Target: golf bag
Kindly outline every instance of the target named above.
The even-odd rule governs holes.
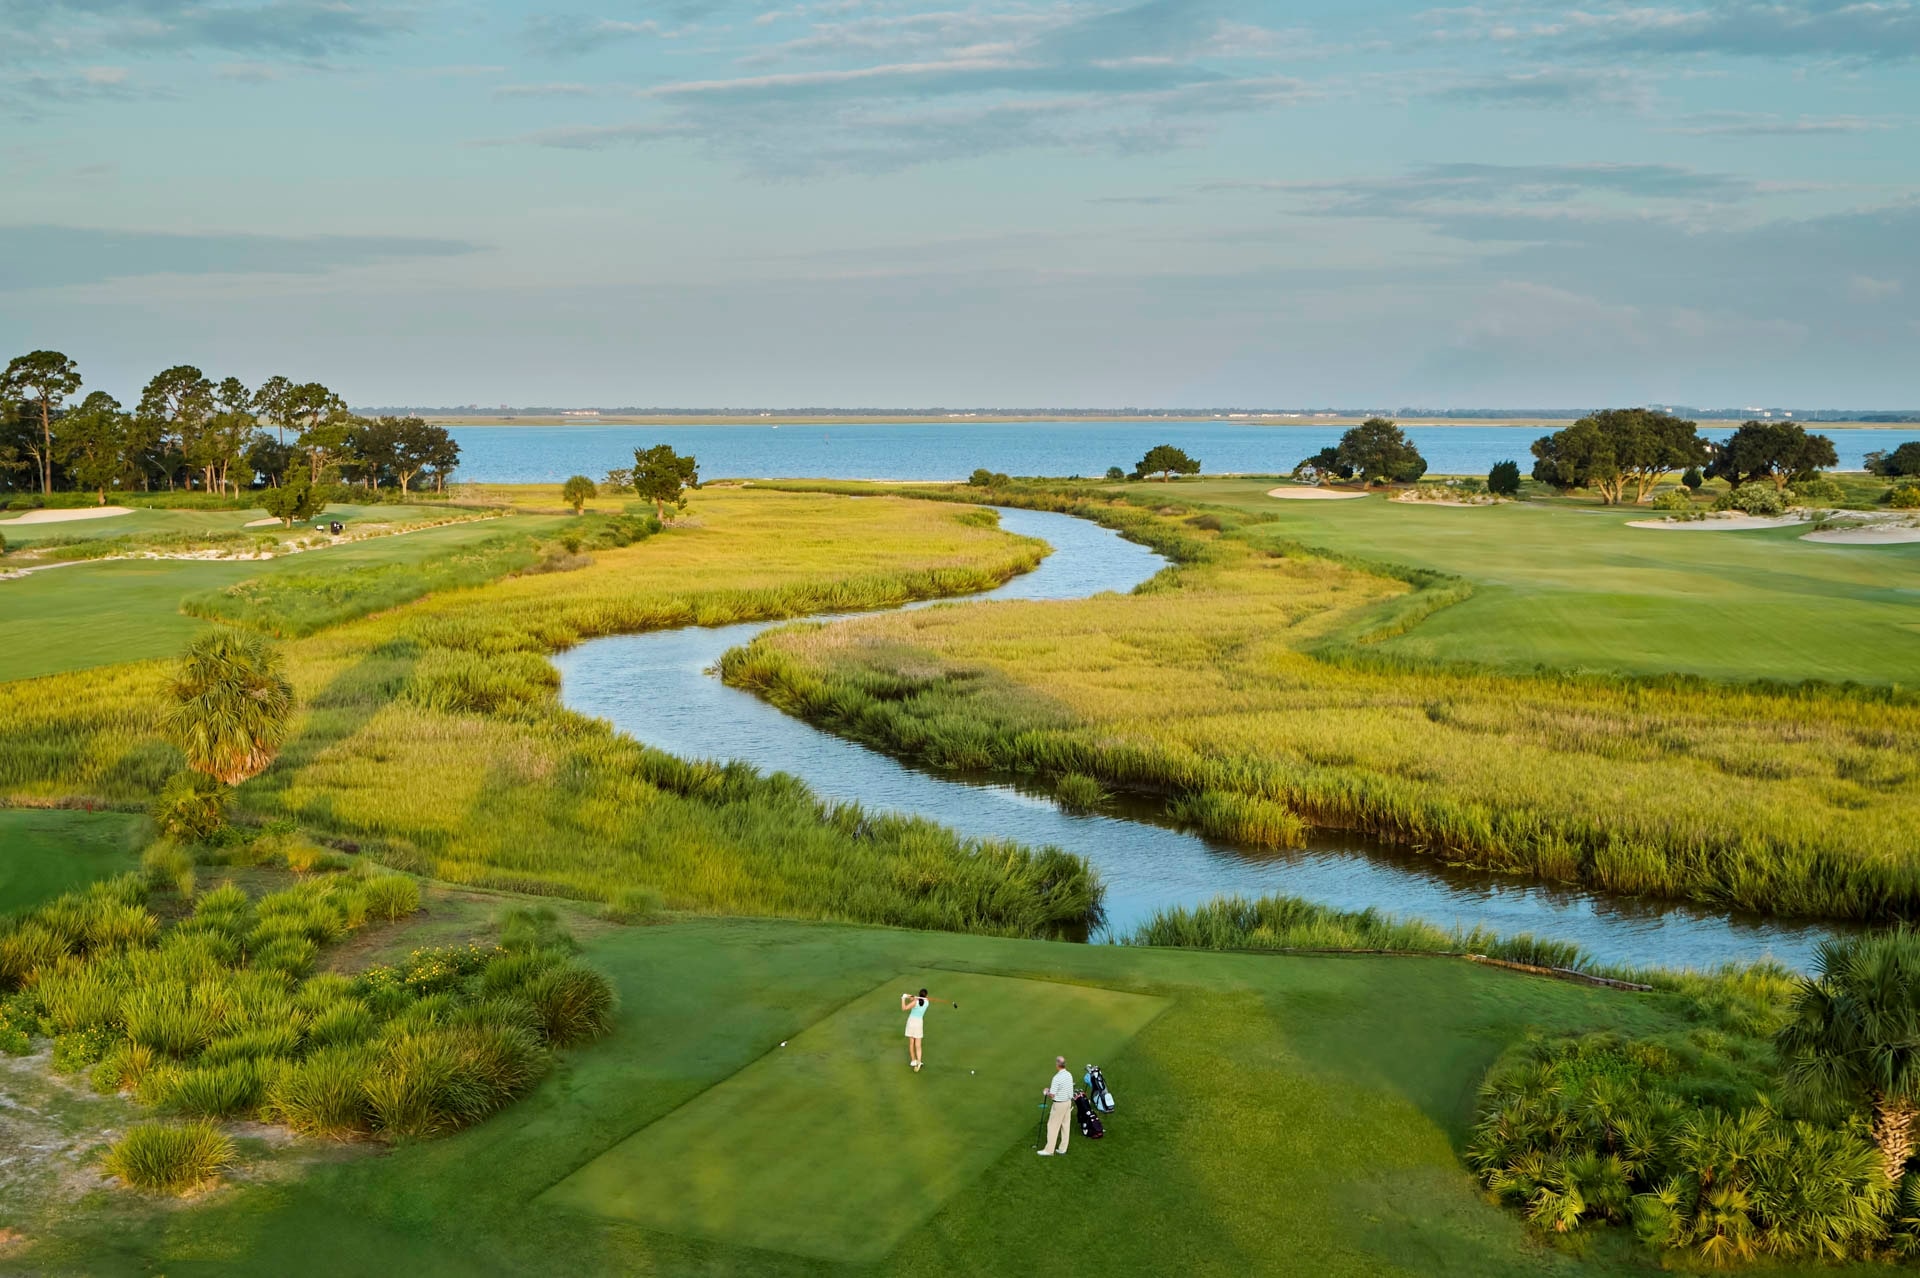
[[[1080,1133],[1085,1139],[1101,1139],[1104,1135],[1104,1126],[1090,1099],[1085,1092],[1076,1092],[1074,1102]]]
[[[1115,1107],[1115,1101],[1105,1082],[1102,1071],[1098,1066],[1089,1064],[1083,1081],[1086,1090],[1095,1110],[1101,1113],[1111,1113]]]

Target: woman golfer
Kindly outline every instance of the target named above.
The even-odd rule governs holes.
[[[923,1064],[924,1017],[930,1001],[927,989],[922,988],[917,995],[905,994],[901,995],[901,1007],[908,1015],[904,1033],[909,1047],[910,1067],[919,1072]]]

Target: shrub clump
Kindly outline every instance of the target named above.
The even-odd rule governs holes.
[[[170,838],[201,842],[211,839],[226,824],[227,787],[213,777],[197,771],[183,770],[169,778],[150,808],[150,814],[162,833]]]
[[[1642,1242],[1656,1249],[1688,1251],[1711,1263],[1725,1264],[1761,1256],[1839,1258],[1864,1254],[1885,1236],[1894,1194],[1861,1119],[1832,1128],[1789,1117],[1760,1094],[1765,1044],[1714,1030],[1699,1030],[1675,1040],[1625,1040],[1610,1034],[1528,1041],[1497,1064],[1482,1091],[1482,1115],[1467,1147],[1467,1158],[1491,1193],[1548,1232],[1569,1233],[1593,1224],[1630,1224]]]
[[[53,1036],[56,1069],[88,1072],[96,1090],[131,1093],[141,1104],[201,1120],[259,1118],[314,1137],[412,1139],[439,1135],[479,1121],[530,1090],[550,1069],[553,1049],[591,1040],[611,1028],[617,999],[607,978],[575,961],[573,942],[551,909],[514,910],[502,919],[498,943],[427,948],[354,976],[313,971],[321,948],[371,923],[402,919],[419,909],[420,887],[402,874],[319,875],[256,899],[229,882],[200,893],[189,914],[164,927],[144,904],[153,880],[172,872],[172,858],[154,857],[146,875],[129,875],[60,897],[19,919],[0,921],[0,1049],[25,1052],[36,1034]],[[177,1172],[158,1168],[158,1153],[211,1128],[146,1124],[126,1147],[127,1182],[145,1187],[187,1188],[208,1178],[195,1164]]]
[[[1785,513],[1786,500],[1782,492],[1771,483],[1754,481],[1745,483],[1723,495],[1715,502],[1715,509],[1740,511],[1756,517],[1776,517]]]
[[[104,1170],[133,1188],[181,1195],[213,1182],[236,1158],[234,1143],[209,1121],[202,1120],[178,1125],[149,1122],[137,1124],[111,1146],[104,1160]]]

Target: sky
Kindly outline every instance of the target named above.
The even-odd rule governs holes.
[[[321,379],[358,404],[761,406],[1587,406],[1651,403],[1920,408],[1920,0],[1501,0],[1439,8],[1416,0],[1032,0],[666,0],[0,0],[0,355],[49,346],[74,356],[90,384],[130,399],[158,368],[186,361],[216,377]]]

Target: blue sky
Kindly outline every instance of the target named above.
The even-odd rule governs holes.
[[[1386,0],[1047,2],[468,0],[0,0],[0,348],[65,348],[95,383],[125,395],[161,365],[194,361],[216,376],[321,378],[360,403],[779,405],[1565,405],[1654,402],[1920,407],[1920,0],[1607,0],[1430,5]]]

